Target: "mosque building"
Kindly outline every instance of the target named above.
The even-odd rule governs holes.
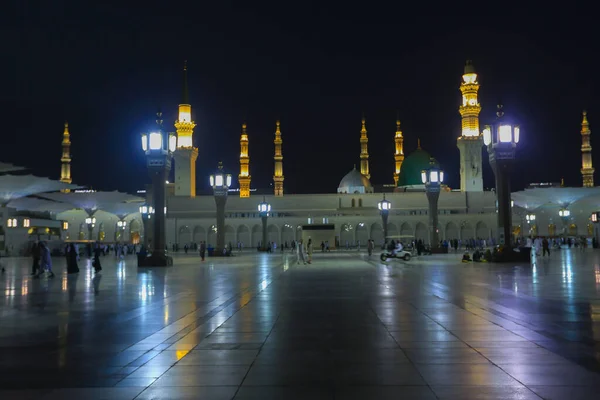
[[[3,197],[0,251],[9,247],[23,254],[30,240],[51,231],[53,240],[95,241],[137,243],[151,238],[151,229],[146,229],[138,208],[145,202],[152,205],[149,190],[146,198],[115,192],[94,192],[72,184],[70,147],[72,136],[66,123],[63,134],[60,181],[48,182],[37,191],[29,186],[17,196],[13,186],[20,181],[8,172],[0,170],[0,193]],[[284,188],[285,177],[284,158],[285,124],[275,120],[273,138],[273,180],[272,193],[264,197],[271,205],[272,211],[268,221],[268,240],[279,245],[300,238],[308,225],[329,225],[335,228],[335,245],[343,247],[366,243],[370,239],[383,244],[383,228],[378,206],[384,195],[374,189],[382,186],[372,184],[369,163],[367,120],[363,114],[357,137],[360,147],[359,164],[342,177],[337,189],[328,194],[286,194]],[[483,142],[479,122],[481,107],[478,98],[479,85],[478,76],[472,63],[467,61],[460,86],[462,101],[458,111],[461,117],[461,134],[457,139],[460,161],[460,188],[452,189],[443,185],[438,204],[438,227],[440,240],[479,238],[494,241],[497,236],[496,193],[483,190]],[[543,184],[512,193],[514,235],[573,236],[593,236],[595,232],[590,217],[600,203],[600,187],[595,187],[588,116],[584,111],[581,126],[582,148],[582,187],[547,187]],[[194,124],[187,84],[187,66],[183,68],[183,95],[174,127],[179,138],[174,155],[174,182],[167,186],[166,243],[180,246],[205,241],[209,244],[216,245],[216,210],[214,196],[196,194],[196,163],[199,148],[194,147]],[[390,128],[390,138],[394,136],[394,164],[390,161],[390,176],[394,182],[393,188],[384,187],[386,199],[392,203],[387,230],[389,236],[405,235],[428,242],[428,204],[420,173],[438,161],[421,146],[420,140],[415,151],[405,153],[403,131],[398,117],[395,132]],[[244,122],[241,127],[238,188],[230,191],[226,205],[225,244],[243,243],[244,247],[257,247],[262,239],[262,223],[256,207],[264,198],[252,193],[250,145],[252,132]],[[40,210],[47,211],[44,218],[32,219]],[[451,170],[452,166],[444,165],[442,169]]]

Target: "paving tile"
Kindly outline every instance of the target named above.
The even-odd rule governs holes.
[[[131,378],[127,377],[116,384],[116,387],[144,387],[144,388],[149,386],[156,381],[156,378],[148,377]]]
[[[335,398],[347,400],[362,400],[366,399],[389,400],[405,399],[418,400],[435,400],[436,397],[430,388],[426,386],[349,386],[345,387],[335,387]]]
[[[464,400],[468,399],[487,400],[540,400],[540,397],[524,386],[512,385],[507,386],[433,386],[431,388],[439,400]]]
[[[294,387],[246,386],[242,386],[234,398],[234,400],[264,400],[271,399],[300,400],[310,399],[313,400],[333,400],[334,396],[333,389],[329,387],[307,388],[302,386]]]
[[[133,400],[145,388],[141,387],[111,387],[109,388],[66,388],[54,390],[44,397],[43,400],[54,400],[75,399],[98,400]]]
[[[532,391],[545,400],[590,400],[598,397],[598,393],[599,389],[598,386],[591,387],[587,386],[536,386],[534,385],[529,387]]]
[[[135,400],[231,400],[239,388],[236,386],[223,387],[213,386],[202,386],[188,387],[184,386],[172,387],[161,387],[153,385],[143,391]]]
[[[46,395],[51,392],[51,389],[44,389],[32,390],[28,389],[18,390],[4,390],[0,389],[0,399],[5,400],[37,400],[42,398]]]
[[[176,365],[170,369],[155,382],[153,386],[235,386],[241,384],[248,370],[248,366],[180,366]]]
[[[600,375],[589,371],[570,362],[566,361],[561,364],[535,364],[503,365],[502,369],[525,385],[530,386],[595,386],[600,389]]]
[[[208,365],[251,365],[255,360],[258,354],[258,350],[194,350],[189,353],[176,364],[179,366]]]
[[[431,386],[447,386],[451,385],[462,386],[522,386],[519,382],[498,367],[492,364],[416,364],[416,367],[422,375],[424,380]]]

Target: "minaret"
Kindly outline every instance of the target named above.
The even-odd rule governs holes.
[[[239,183],[239,193],[241,198],[245,198],[250,197],[250,187],[251,177],[249,173],[249,144],[248,137],[246,129],[247,127],[246,123],[242,123],[242,131],[240,141],[240,173],[238,177]]]
[[[394,153],[395,162],[394,183],[397,187],[399,178],[401,167],[404,160],[403,145],[403,136],[402,132],[400,128],[400,122],[399,117],[396,121],[395,146],[395,155]]]
[[[459,108],[459,112],[462,118],[462,130],[461,135],[457,140],[457,146],[460,151],[460,165],[461,191],[465,192],[472,191],[483,191],[482,166],[482,149],[483,143],[482,136],[479,129],[479,115],[481,107],[478,101],[478,91],[480,86],[477,80],[477,75],[471,61],[467,60],[465,67],[460,88],[462,95],[462,103]]]
[[[283,174],[283,165],[282,144],[282,140],[280,128],[280,121],[276,121],[276,127],[274,143],[275,152],[274,155],[274,174],[273,178],[274,182],[274,193],[276,197],[282,197],[284,193],[283,188],[284,175]]]
[[[179,105],[179,109],[178,118],[174,125],[177,133],[177,148],[174,154],[175,164],[175,196],[196,197],[196,162],[198,155],[198,149],[193,146],[193,130],[196,125],[191,117],[191,106],[189,101],[187,79],[187,63],[185,61],[183,71],[183,80],[182,101]]]
[[[68,126],[68,122],[65,122],[63,135],[62,146],[61,169],[61,176],[60,181],[68,184],[72,183],[70,161],[71,163],[70,147],[71,143],[70,139],[70,135]],[[68,189],[60,190],[65,193],[69,193],[71,191]]]
[[[368,155],[368,140],[366,126],[366,120],[363,114],[362,120],[362,124],[360,140],[361,145],[360,162],[360,173],[370,179]]]
[[[591,131],[589,127],[589,123],[587,119],[587,112],[583,110],[583,116],[581,133],[582,137],[582,145],[581,149],[582,153],[582,167],[581,172],[583,180],[583,187],[594,187],[594,170],[592,162],[592,155],[591,153],[592,149],[591,145],[590,140]]]

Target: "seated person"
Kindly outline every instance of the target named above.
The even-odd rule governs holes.
[[[470,256],[468,252],[465,252],[462,259],[462,262],[468,262],[472,261]]]
[[[392,254],[395,255],[403,250],[403,246],[401,242],[399,240],[395,245],[395,246],[392,251]]]
[[[479,262],[481,261],[482,253],[478,250],[476,250],[473,255],[473,261],[475,262]]]

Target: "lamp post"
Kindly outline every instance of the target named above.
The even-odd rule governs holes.
[[[391,208],[391,202],[387,200],[386,201],[385,194],[384,192],[383,196],[383,200],[379,201],[378,204],[378,208],[380,212],[382,218],[383,228],[384,240],[385,244],[388,236],[388,222],[389,212]]]
[[[561,208],[559,211],[559,215],[562,221],[563,227],[563,236],[567,237],[568,231],[568,223],[570,216],[570,212],[571,211],[566,208]]]
[[[425,183],[426,194],[428,201],[429,239],[431,248],[434,249],[439,247],[438,227],[438,201],[440,193],[441,185],[444,179],[444,172],[439,167],[435,159],[430,158],[430,166],[428,169],[421,172],[421,178],[424,185]]]
[[[146,155],[147,165],[152,181],[152,197],[154,214],[153,235],[153,249],[152,254],[145,266],[165,266],[172,265],[172,259],[166,255],[165,249],[166,235],[166,226],[164,204],[165,206],[165,185],[171,166],[171,160],[177,144],[177,136],[173,133],[168,133],[163,130],[162,123],[162,113],[158,112],[156,121],[157,125],[156,129],[149,133],[142,134],[142,148]]]
[[[262,242],[261,251],[268,251],[267,240],[267,222],[271,209],[271,204],[267,203],[265,197],[263,197],[263,202],[259,203],[258,208],[259,213],[262,221]]]
[[[139,211],[141,215],[144,226],[144,241],[143,243],[146,250],[149,246],[150,232],[151,228],[150,227],[151,217],[153,213],[153,206],[144,205],[139,207]]]
[[[85,220],[88,230],[88,239],[90,240],[94,240],[93,237],[93,230],[95,226],[96,222],[96,218],[94,217],[87,217]]]
[[[119,232],[118,237],[115,239],[121,239],[119,240],[124,241],[124,234],[127,224],[128,223],[124,220],[119,220],[117,223],[117,232]]]
[[[529,234],[531,237],[532,232],[534,229],[535,225],[536,215],[534,214],[528,213],[525,217],[528,225],[529,225]]]
[[[496,191],[498,202],[498,231],[499,243],[502,245],[510,246],[511,240],[512,220],[510,190],[510,173],[515,159],[516,147],[519,141],[520,135],[520,129],[518,125],[513,125],[504,119],[503,105],[498,105],[496,125],[490,126],[486,126],[483,132],[484,142],[487,147],[489,156],[489,161],[494,172],[496,180]]]
[[[217,255],[222,255],[225,247],[225,234],[224,230],[225,220],[225,206],[226,204],[229,186],[231,185],[231,175],[223,173],[223,166],[222,162],[219,162],[217,172],[210,176],[210,184],[213,189],[217,211],[217,242],[214,254]]]

